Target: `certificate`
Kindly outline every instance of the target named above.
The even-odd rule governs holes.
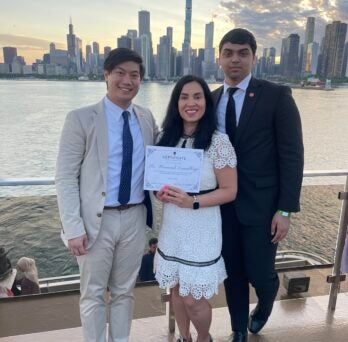
[[[145,172],[144,177],[144,189],[147,190],[158,191],[165,185],[173,185],[187,192],[198,193],[200,188],[201,171],[203,162],[203,149],[176,148],[172,147],[148,146],[146,148]]]

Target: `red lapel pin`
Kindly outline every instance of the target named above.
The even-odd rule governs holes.
[[[254,97],[255,95],[252,91],[250,94],[249,92],[249,97]]]

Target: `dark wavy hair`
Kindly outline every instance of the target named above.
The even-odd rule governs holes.
[[[199,121],[194,135],[194,139],[193,148],[202,149],[206,150],[210,146],[213,134],[216,129],[216,117],[214,111],[214,102],[209,88],[206,82],[202,78],[192,75],[187,75],[178,80],[172,92],[166,115],[162,124],[162,135],[157,145],[164,146],[175,147],[183,134],[183,120],[180,115],[178,107],[179,98],[183,88],[187,83],[196,82],[202,87],[206,103],[205,113]]]

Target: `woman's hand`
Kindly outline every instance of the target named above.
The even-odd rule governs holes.
[[[182,208],[192,208],[193,202],[193,198],[190,196],[185,192],[179,188],[172,186],[164,186],[158,193],[158,195],[161,191],[161,201],[166,202],[174,204]]]

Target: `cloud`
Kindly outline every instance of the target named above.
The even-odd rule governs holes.
[[[277,48],[277,55],[280,52],[281,40],[292,33],[296,33],[300,35],[303,40],[307,17],[312,16],[316,18],[315,39],[320,41],[325,29],[325,25],[335,20],[348,21],[348,4],[347,0],[302,0],[298,1],[276,0],[255,0],[251,2],[243,0],[220,1],[220,7],[229,20],[232,27],[243,27],[248,29],[254,33],[261,48],[273,46]]]
[[[14,46],[23,51],[30,50],[48,51],[49,49],[49,44],[52,42],[46,40],[37,38],[21,36],[8,34],[0,34],[0,46]],[[66,45],[61,43],[56,43],[56,47],[59,48],[66,48]]]

